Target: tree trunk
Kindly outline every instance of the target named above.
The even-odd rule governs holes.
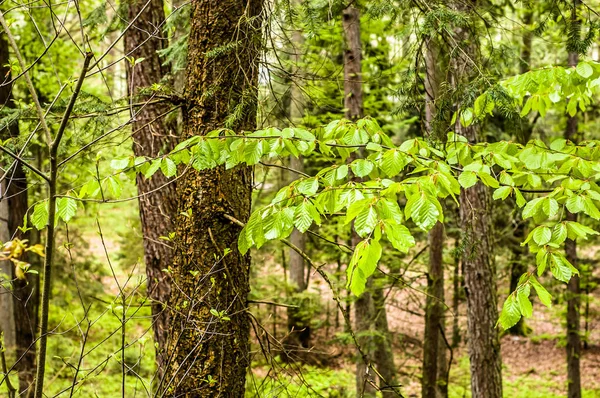
[[[139,173],[136,178],[139,197],[139,209],[142,229],[147,279],[147,293],[151,304],[158,379],[162,377],[166,360],[165,354],[169,324],[169,313],[164,307],[168,300],[171,289],[168,275],[162,271],[173,264],[174,252],[170,243],[160,238],[167,236],[174,231],[174,223],[177,207],[176,189],[174,181],[157,172],[149,180]],[[145,1],[138,0],[130,3],[128,13],[130,20],[140,14],[134,25],[125,32],[125,50],[132,58],[145,60],[133,66],[129,63],[127,68],[128,86],[129,94],[135,102],[153,101],[152,95],[141,95],[140,91],[160,82],[166,71],[157,52],[167,46],[160,29],[165,19],[163,0],[151,0],[147,6]],[[167,123],[162,115],[165,111],[165,104],[155,104],[149,103],[145,106],[133,108],[133,150],[136,157],[145,157],[154,158],[173,149],[176,142],[175,128]]]
[[[517,225],[513,236],[515,243],[512,244],[511,262],[510,289],[512,293],[516,288],[520,278],[527,270],[527,262],[528,248],[520,245],[520,242],[524,241],[527,235],[526,223],[522,220],[521,210],[515,205],[516,213],[514,221]],[[530,70],[533,33],[530,26],[533,20],[533,13],[530,9],[526,9],[522,21],[525,28],[522,38],[522,42],[521,53],[519,61],[519,71],[522,75]],[[522,144],[526,144],[531,137],[533,129],[533,124],[528,121],[523,121],[524,125],[518,137],[518,141]],[[513,327],[509,329],[509,333],[513,335],[524,336],[527,334],[527,328],[524,316]],[[514,200],[509,203],[516,203]]]
[[[251,205],[252,171],[249,167],[239,166],[228,171],[223,167],[203,171],[189,170],[177,183],[179,205],[176,223],[176,239],[177,247],[174,265],[171,269],[174,289],[169,300],[170,324],[167,362],[164,380],[159,388],[168,397],[240,397],[244,396],[246,371],[249,364],[249,339],[250,325],[247,310],[250,257],[239,253],[237,244],[240,227],[226,217],[232,217],[244,223],[248,220]],[[192,10],[186,83],[188,107],[184,113],[184,138],[207,133],[224,126],[226,118],[234,130],[254,130],[256,125],[256,101],[261,40],[260,36],[262,4],[260,0],[241,1],[231,0],[194,0]]]
[[[365,291],[355,302],[355,331],[362,349],[369,361],[375,362],[377,371],[381,376],[379,382],[379,387],[384,397],[397,396],[395,389],[395,368],[389,335],[383,292],[377,292],[372,277],[368,279]],[[360,14],[358,9],[351,5],[343,10],[342,21],[345,42],[344,59],[344,101],[345,115],[347,119],[354,121],[364,117],[362,90],[363,85],[361,68],[362,50],[360,34]],[[376,391],[375,378],[368,366],[360,356],[357,361],[356,376],[357,396],[362,397],[375,397]],[[353,248],[362,240],[353,230],[351,238]],[[375,304],[374,295],[379,297],[379,302]]]
[[[30,393],[35,371],[35,334],[37,326],[37,303],[38,291],[37,286],[38,276],[32,273],[26,274],[26,279],[15,278],[13,263],[8,263],[9,270],[8,274],[13,278],[11,294],[0,294],[5,299],[12,300],[11,306],[12,312],[7,314],[14,329],[13,342],[16,356],[19,360],[16,367],[19,373],[19,390],[20,396],[27,397]],[[13,238],[30,239],[29,232],[23,232],[18,229],[22,224],[28,208],[27,181],[23,164],[18,163],[2,178],[0,198],[0,207],[9,214],[0,215],[2,230],[0,240],[4,242]],[[7,80],[11,79],[10,71],[5,65],[9,64],[9,58],[8,43],[3,35],[0,39],[0,76],[4,76]],[[0,87],[0,103],[12,108],[14,104],[12,98],[12,85]],[[4,140],[10,137],[17,137],[19,133],[19,125],[15,122],[7,130],[0,132],[0,139]],[[28,261],[27,255],[21,261]]]
[[[443,334],[444,326],[444,272],[443,259],[444,237],[444,224],[438,222],[429,233],[429,263],[428,268],[425,324],[422,378],[422,397],[426,398],[447,397],[447,375],[446,346]],[[427,51],[425,55],[426,68],[425,85],[425,133],[432,140],[436,139],[433,129],[433,122],[435,115],[435,102],[437,98],[441,75],[440,71],[441,55],[435,39],[429,38],[426,43]]]
[[[493,233],[492,227],[490,195],[487,187],[479,182],[472,187],[461,191],[460,198],[460,217],[463,234],[462,239],[464,249],[463,258],[467,312],[468,345],[470,358],[471,380],[471,392],[473,397],[502,398],[501,360],[498,333],[495,327],[498,317],[496,281],[496,274],[490,237]],[[456,51],[451,66],[455,87],[467,83],[474,73],[474,64],[479,57],[478,42],[471,29],[456,28],[454,34],[457,45],[461,46],[461,51]],[[471,143],[477,143],[480,138],[479,125],[464,127],[458,121],[455,126],[456,132],[464,136]],[[458,11],[471,14],[476,6],[476,0],[470,0],[469,2],[457,1],[453,2],[454,8]]]
[[[567,326],[567,341],[566,345],[568,398],[581,398],[582,394],[581,389],[580,359],[581,353],[580,320],[581,293],[580,286],[580,279],[578,275],[573,275],[568,283],[566,295],[567,305],[567,312],[566,316]],[[567,126],[565,132],[565,139],[576,142],[578,131],[578,120],[577,116],[567,118]],[[566,258],[573,266],[577,267],[577,250],[576,241],[568,239],[565,243]],[[569,52],[568,57],[568,62],[569,66],[577,66],[579,59],[578,52]],[[571,18],[572,23],[579,23],[577,12],[579,0],[574,0]],[[576,221],[578,216],[567,211],[566,219],[570,221]]]
[[[382,286],[375,286],[373,292],[373,299],[375,314],[375,328],[377,332],[374,339],[375,348],[373,356],[374,361],[377,365],[377,370],[382,377],[379,384],[382,398],[395,398],[401,396],[398,389],[399,385],[396,379],[396,370],[394,360],[391,335],[389,329],[385,304],[385,292]]]
[[[298,350],[310,348],[311,335],[310,322],[302,317],[298,308],[288,307],[287,312],[288,335],[284,343],[284,350],[290,350],[291,357],[284,353],[288,359],[301,358],[296,355]],[[307,289],[306,276],[307,271],[304,259],[295,250],[289,249],[289,281],[293,295],[303,292]],[[290,94],[289,117],[292,124],[297,125],[301,123],[304,113],[304,99],[297,82],[292,79],[290,83]],[[292,33],[291,47],[293,65],[292,76],[298,76],[302,45],[304,41],[302,32],[295,27]],[[304,252],[306,248],[306,236],[294,228],[290,238],[291,243]],[[304,160],[302,156],[298,157],[290,156],[289,161],[290,168],[299,172],[304,172]],[[300,174],[290,171],[290,182],[296,180]]]
[[[444,225],[438,222],[429,233],[429,264],[427,282],[426,313],[424,339],[424,345],[422,379],[422,398],[434,398],[447,396],[447,389],[443,387],[447,384],[446,375],[446,346],[442,332],[444,328],[444,274],[443,259]]]
[[[343,10],[342,21],[345,42],[344,59],[344,105],[346,119],[357,120],[364,117],[362,97],[362,78],[361,67],[362,49],[360,35],[360,14],[358,9],[353,6],[349,6]],[[369,360],[373,359],[374,344],[373,340],[372,321],[375,310],[372,295],[372,278],[368,278],[365,291],[354,303],[355,318],[354,323],[354,331],[357,335],[359,344]],[[375,397],[376,391],[374,379],[375,375],[371,373],[368,365],[361,356],[357,354],[356,381],[357,397]],[[352,229],[351,238],[351,243],[354,248],[362,240]]]

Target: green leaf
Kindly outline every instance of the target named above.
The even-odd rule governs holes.
[[[336,170],[336,172],[335,176],[336,180],[341,180],[345,178],[348,174],[348,166],[344,164],[344,165],[339,166]]]
[[[520,207],[524,207],[527,202],[523,196],[519,189],[515,188],[514,191],[516,200],[516,204]]]
[[[354,295],[359,296],[364,292],[367,280],[374,272],[381,256],[382,250],[381,245],[376,240],[366,240],[360,242],[356,247],[350,262],[347,268],[347,286]]]
[[[348,207],[347,214],[346,212],[345,224],[347,224],[351,222],[358,214],[373,200],[368,198],[352,202]]]
[[[48,224],[48,220],[49,216],[48,211],[48,203],[46,200],[35,205],[34,210],[31,216],[31,222],[34,227],[39,230],[45,228]]]
[[[538,226],[540,227],[535,228],[533,232],[533,239],[537,244],[541,246],[545,245],[550,242],[550,241],[552,237],[552,232],[549,227],[543,226]]]
[[[383,199],[378,200],[376,205],[377,209],[380,219],[385,220],[392,220],[399,225],[402,221],[402,211],[399,206],[397,202],[385,198],[381,198]]]
[[[495,200],[502,199],[500,200],[505,200],[510,194],[511,193],[513,188],[509,186],[502,186],[500,187],[494,191],[493,195],[493,199]]]
[[[530,289],[529,285],[522,286],[517,292],[517,300],[519,304],[520,311],[523,316],[528,318],[532,316],[533,310],[532,304],[529,299]]]
[[[409,213],[408,216],[422,229],[426,231],[430,230],[435,224],[440,216],[440,213],[437,206],[423,193],[416,196],[416,201],[415,196],[411,197],[407,203],[405,211]]]
[[[111,176],[106,178],[106,179],[108,190],[115,198],[119,198],[121,196],[122,190],[121,184],[118,180],[118,179],[112,176]]]
[[[558,223],[553,227],[552,231],[552,235],[551,242],[558,244],[562,244],[566,239],[567,237],[567,226],[563,223]]]
[[[161,167],[162,163],[162,159],[154,159],[144,174],[145,178],[151,178]]]
[[[571,279],[572,273],[572,267],[568,262],[563,256],[556,253],[550,253],[551,265],[551,269],[550,267],[552,273],[555,278],[566,283]]]
[[[404,225],[394,224],[384,220],[384,230],[388,239],[394,248],[404,253],[408,252],[409,249],[415,245],[415,240],[408,229]]]
[[[308,199],[305,199],[296,207],[294,217],[294,225],[299,231],[303,233],[307,231],[312,224],[313,218],[311,208],[315,209]]]
[[[368,205],[362,209],[362,210],[357,216],[354,223],[354,228],[357,234],[362,237],[365,237],[371,233],[377,224],[378,220],[377,213],[373,205]]]
[[[125,158],[121,159],[115,159],[111,160],[110,165],[110,167],[114,170],[121,170],[127,168],[130,162],[130,158]]]
[[[558,214],[559,206],[558,202],[553,198],[548,197],[543,200],[542,211],[549,217],[553,217],[557,215]]]
[[[294,212],[294,208],[285,208],[275,212],[265,219],[264,223],[265,239],[271,240],[285,238],[291,234],[293,228]]]
[[[358,177],[364,177],[370,174],[374,167],[373,163],[370,161],[366,159],[356,159],[351,165],[352,170],[354,174]]]
[[[504,303],[499,319],[500,324],[505,330],[509,329],[513,326],[520,320],[521,316],[521,312],[519,302],[515,298],[514,294],[509,295]]]
[[[586,240],[588,235],[598,235],[598,232],[588,227],[577,222],[571,221],[567,221],[566,224],[567,228],[568,238],[573,240],[581,238]]]
[[[576,67],[576,71],[581,77],[585,78],[589,78],[593,73],[593,69],[589,64],[584,62],[580,62]]]
[[[161,170],[165,176],[165,177],[169,178],[175,176],[177,172],[177,168],[176,164],[169,158],[167,157],[163,159],[160,165]]]
[[[459,184],[465,189],[469,188],[473,186],[477,183],[477,176],[475,172],[471,171],[464,171],[459,175],[458,180]]]
[[[567,208],[570,212],[575,214],[580,212],[584,210],[585,208],[585,201],[583,197],[578,195],[574,195],[569,197],[565,203],[565,204]]]
[[[313,195],[318,191],[319,185],[318,179],[315,177],[310,177],[312,178],[307,178],[300,181],[296,188],[297,191],[302,194],[307,196],[311,196]]]
[[[536,292],[541,303],[550,308],[552,304],[552,297],[548,291],[533,277],[531,277],[530,280],[531,285],[533,286],[536,291]]]
[[[61,218],[64,222],[68,223],[72,217],[76,214],[78,206],[77,202],[75,199],[67,197],[62,197],[57,199],[56,204],[57,217]]]
[[[405,155],[397,149],[392,149],[387,151],[383,155],[382,165],[381,167],[388,177],[392,177],[396,175],[403,169],[406,164]]]
[[[539,211],[543,203],[542,202],[544,198],[537,198],[528,202],[523,210],[522,217],[525,219],[532,217]]]

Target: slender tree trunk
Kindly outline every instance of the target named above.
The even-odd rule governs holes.
[[[237,242],[241,228],[229,219],[234,218],[244,223],[248,220],[251,205],[252,171],[249,167],[239,166],[228,171],[223,167],[202,171],[189,170],[177,183],[179,205],[176,226],[177,249],[171,278],[177,289],[172,292],[169,302],[171,325],[169,332],[168,355],[164,380],[159,387],[167,397],[240,397],[244,396],[246,371],[249,364],[249,339],[250,325],[247,309],[250,257],[239,253]],[[260,36],[262,4],[260,0],[241,1],[233,0],[194,0],[192,10],[186,84],[185,91],[189,107],[184,112],[184,137],[203,135],[222,126],[237,106],[235,120],[229,119],[234,130],[253,130],[256,126],[256,101],[261,40]],[[208,56],[209,51],[232,47],[232,49]]]
[[[342,19],[342,24],[346,46],[344,52],[344,107],[346,111],[346,119],[357,120],[364,116],[362,96],[362,74],[361,69],[362,49],[360,35],[360,14],[358,9],[353,6],[349,6],[343,10]],[[372,296],[372,278],[368,278],[365,292],[354,302],[354,311],[355,317],[354,324],[355,332],[358,337],[358,342],[371,361],[374,347],[372,325],[373,315],[375,311]],[[357,355],[356,379],[357,397],[375,397],[376,391],[374,379],[375,375],[371,373],[367,365],[361,357]],[[351,243],[354,248],[362,239],[352,230]]]
[[[355,331],[359,339],[359,343],[370,361],[375,362],[377,370],[380,375],[379,387],[384,397],[398,396],[395,390],[395,368],[388,327],[384,298],[381,288],[374,288],[374,279],[369,277],[365,291],[355,302]],[[361,68],[362,50],[360,34],[360,11],[352,5],[343,10],[342,24],[346,46],[344,52],[344,106],[346,110],[346,118],[354,121],[364,117],[362,90],[362,75]],[[361,357],[357,362],[356,374],[357,396],[362,397],[376,397],[375,377]],[[353,230],[351,238],[351,242],[354,247],[362,240]]]
[[[471,380],[471,392],[473,397],[502,398],[501,358],[498,332],[495,326],[498,319],[496,276],[493,254],[493,248],[490,243],[490,237],[493,233],[492,227],[490,195],[488,188],[480,182],[472,187],[461,191],[460,198],[460,217],[463,234],[462,238],[464,250],[463,258],[467,312],[468,344],[470,358]],[[456,50],[451,63],[452,74],[456,88],[469,81],[475,70],[474,64],[479,57],[478,42],[472,31],[464,28],[456,28],[454,34],[457,45],[461,47],[460,51]],[[458,121],[455,126],[456,132],[464,136],[471,144],[480,141],[479,125],[464,127]],[[468,2],[458,1],[453,2],[454,9],[471,15],[478,3],[474,0]]]
[[[429,233],[429,243],[430,247],[428,275],[428,295],[426,299],[426,310],[422,380],[422,398],[434,398],[447,396],[447,390],[443,387],[448,383],[445,379],[446,371],[446,346],[442,332],[444,328],[444,276],[443,259],[444,225],[438,222]]]
[[[566,316],[567,326],[567,342],[566,346],[567,362],[567,374],[568,398],[581,398],[582,394],[581,389],[580,359],[581,353],[580,320],[581,293],[580,284],[580,279],[578,275],[574,275],[568,283],[566,295],[567,305],[567,312]],[[578,120],[577,116],[567,118],[567,126],[565,132],[565,138],[572,141],[577,141],[578,127]],[[566,258],[573,266],[577,267],[577,248],[576,241],[568,239],[565,243]],[[579,60],[578,52],[569,52],[568,57],[568,64],[573,67],[577,65]],[[579,4],[579,0],[574,0],[571,18],[572,23],[579,23],[577,12]],[[567,211],[566,219],[570,221],[576,221],[578,216]]]
[[[442,334],[445,326],[444,319],[444,268],[443,263],[444,233],[444,224],[438,222],[429,233],[429,263],[428,270],[425,324],[422,378],[422,397],[426,398],[447,397],[447,375],[446,344]],[[425,85],[425,133],[430,139],[435,140],[433,129],[433,121],[435,114],[435,102],[437,98],[441,75],[440,71],[441,55],[435,39],[429,38],[426,43],[427,51],[425,55],[426,68]]]
[[[458,347],[460,343],[461,339],[459,322],[458,315],[460,300],[461,292],[461,288],[462,284],[460,272],[461,266],[461,255],[458,251],[459,249],[460,241],[457,237],[454,259],[453,287],[452,306],[452,310],[454,314],[453,321],[452,335],[451,346],[453,349]]]
[[[292,360],[296,356],[293,351],[310,347],[311,331],[309,322],[301,316],[298,308],[287,307],[288,325],[288,337],[284,343],[287,350],[292,350]],[[297,294],[303,292],[307,289],[306,276],[307,271],[304,259],[294,250],[289,249],[289,272],[292,294]],[[290,86],[290,94],[289,117],[292,124],[297,125],[301,123],[304,115],[304,99],[297,82],[292,79]],[[302,32],[295,27],[292,33],[291,47],[293,65],[292,76],[298,76],[299,72],[298,65],[301,59],[301,49],[304,41]],[[306,236],[294,228],[290,238],[291,243],[304,252],[306,248]],[[304,172],[304,160],[302,156],[298,157],[290,156],[289,162],[290,168],[299,172]],[[300,174],[290,171],[290,182],[296,180]]]
[[[383,398],[394,398],[400,396],[398,389],[399,385],[396,379],[396,368],[394,362],[391,334],[389,333],[389,329],[385,304],[385,292],[382,286],[374,286],[373,295],[372,294],[375,313],[375,328],[377,332],[375,335],[374,342],[375,347],[373,355],[374,361],[377,365],[377,370],[382,378],[379,384],[381,394]]]
[[[517,211],[514,221],[517,225],[513,236],[514,240],[512,247],[511,259],[510,292],[513,292],[517,287],[519,279],[527,270],[527,261],[528,249],[519,244],[526,239],[527,232],[526,223],[523,221],[520,209],[516,206]],[[530,9],[526,9],[522,21],[525,28],[525,32],[523,32],[522,41],[521,53],[519,61],[519,72],[522,74],[530,71],[532,42],[533,36],[530,26],[533,20],[533,13]],[[527,143],[531,137],[533,129],[533,125],[527,121],[523,121],[524,125],[518,137],[518,141],[522,144]],[[512,335],[525,336],[527,333],[527,327],[523,316],[509,331]]]
[[[8,284],[3,283],[0,286],[0,322],[2,326],[4,341],[4,349],[13,356],[16,343],[16,331],[14,315],[14,305],[11,292]],[[0,242],[6,242],[11,240],[12,232],[9,225],[11,209],[10,209],[8,189],[15,185],[12,176],[14,169],[1,176],[0,183]],[[4,33],[0,37],[0,70],[3,81],[7,80],[4,76],[8,73],[8,79],[10,79],[9,58],[9,49]],[[0,261],[0,280],[7,280],[12,281],[14,273],[13,270],[14,266],[9,260],[4,261]],[[12,86],[8,85],[0,87],[0,105],[12,104]],[[7,140],[13,133],[13,128],[0,131],[0,140]]]
[[[19,373],[19,390],[20,396],[25,397],[29,396],[35,372],[35,334],[37,326],[38,276],[29,272],[24,279],[15,278],[14,266],[9,262],[9,275],[13,278],[11,294],[0,294],[7,299],[12,299],[12,312],[6,315],[13,318],[10,323],[14,325],[14,343],[16,356],[19,360],[16,367]],[[5,236],[0,238],[4,242],[12,238],[30,239],[29,232],[23,232],[18,229],[22,224],[28,208],[27,180],[23,164],[17,163],[2,179],[0,199],[0,207],[7,211],[7,216],[1,215],[2,223],[0,228],[5,232],[0,234]],[[7,80],[11,79],[10,70],[4,66],[9,63],[8,43],[3,35],[0,39],[0,76],[4,76]],[[12,98],[12,85],[0,87],[0,103],[12,108],[14,104]],[[18,123],[13,123],[6,131],[0,132],[0,140],[18,136],[19,132]],[[23,257],[23,262],[29,259]]]
[[[168,237],[174,230],[174,223],[177,207],[176,188],[174,182],[159,172],[149,179],[140,174],[136,176],[139,196],[139,209],[142,229],[147,279],[147,293],[151,303],[158,378],[162,377],[166,360],[165,355],[169,322],[169,313],[164,307],[168,300],[171,289],[168,275],[163,270],[173,264],[174,254],[171,244],[160,237]],[[132,67],[130,62],[127,69],[129,94],[134,102],[151,101],[156,100],[150,95],[141,95],[140,91],[160,82],[166,72],[157,51],[165,48],[167,44],[160,29],[165,19],[163,0],[152,0],[148,6],[144,0],[130,2],[128,15],[131,20],[140,14],[133,26],[125,32],[125,50],[131,58],[144,60]],[[142,107],[132,109],[133,148],[135,156],[154,158],[173,149],[176,141],[175,126],[167,124],[164,115],[166,107],[164,103],[148,104]]]

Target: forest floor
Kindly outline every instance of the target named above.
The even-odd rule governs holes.
[[[504,389],[504,396],[512,398],[552,398],[565,397],[567,378],[565,340],[565,305],[560,294],[564,289],[564,285],[551,280],[543,280],[556,299],[551,308],[546,308],[532,295],[534,306],[533,317],[525,321],[530,331],[526,338],[505,334],[501,337]],[[410,282],[410,287],[401,288],[397,287],[389,294],[387,311],[389,326],[393,336],[395,360],[403,393],[408,397],[420,397],[420,378],[424,323],[423,311],[425,296],[422,292],[426,284],[422,264],[403,275]],[[317,389],[312,394],[309,390],[299,396],[345,397],[353,394],[330,395],[320,386],[332,380],[337,391],[347,391],[354,388],[353,381],[354,365],[351,360],[353,349],[347,340],[332,338],[336,331],[327,330],[327,324],[331,324],[335,312],[333,303],[320,313],[321,327],[315,335],[315,351],[329,351],[333,358],[329,369],[311,370],[302,373],[303,382]],[[581,361],[582,386],[585,398],[600,397],[600,290],[594,290],[589,296],[587,331],[588,348],[584,349]],[[452,354],[453,358],[450,376],[450,397],[470,397],[470,377],[467,347],[464,340]],[[260,255],[255,256],[255,263],[264,265],[255,280],[283,272],[270,255]],[[311,277],[310,290],[324,302],[333,299],[329,288],[316,274]],[[456,315],[462,336],[466,333],[466,312],[463,300]],[[273,314],[265,310],[256,312],[269,326],[273,321]],[[449,310],[446,318],[448,338],[450,338],[454,316]],[[499,306],[508,293],[508,286],[499,284]],[[446,286],[446,303],[452,303],[452,286],[450,278]],[[286,395],[255,393],[256,397],[295,396],[289,389]],[[582,307],[582,329],[586,329],[584,296]],[[281,326],[285,324],[284,315],[279,312]],[[314,378],[309,374],[317,372],[321,377]],[[329,265],[328,271],[334,273],[334,265]],[[264,377],[264,373],[259,370],[254,374]]]
[[[118,348],[120,343],[119,322],[120,310],[117,303],[107,306],[119,293],[106,260],[105,246],[111,258],[118,280],[124,281],[134,275],[132,286],[143,285],[144,270],[140,263],[141,246],[128,244],[134,239],[123,238],[139,233],[135,223],[135,210],[130,207],[106,213],[111,218],[104,223],[114,228],[103,227],[104,245],[96,233],[78,237],[87,243],[75,257],[86,261],[77,265],[79,278],[87,283],[86,303],[94,303],[90,317],[96,321],[91,328],[87,344],[91,347],[112,336],[86,357],[86,369],[100,368],[85,373],[86,381],[74,395],[80,397],[106,397],[121,396],[121,373]],[[355,397],[353,346],[344,329],[342,318],[336,310],[330,289],[318,274],[312,273],[308,295],[315,328],[315,350],[324,353],[326,366],[305,366],[265,360],[258,345],[253,346],[253,368],[248,379],[248,398],[287,397]],[[557,300],[551,308],[546,308],[534,298],[534,315],[526,321],[532,332],[525,338],[506,335],[502,337],[504,396],[511,398],[557,398],[566,396],[566,367],[564,329],[565,306],[560,297],[565,285],[543,280]],[[390,293],[388,299],[388,320],[393,336],[395,360],[403,393],[407,397],[420,397],[420,382],[424,321],[423,312],[425,296],[422,291],[425,285],[424,264],[417,261],[402,277],[411,286],[398,284]],[[67,267],[65,276],[58,275],[55,286],[51,324],[58,327],[58,333],[50,339],[48,395],[52,396],[70,384],[73,376],[66,364],[75,360],[79,351],[81,337],[74,325],[82,316]],[[127,340],[137,343],[125,352],[127,362],[135,364],[139,377],[127,376],[127,396],[146,396],[153,372],[153,354],[148,308],[144,307],[135,315],[133,307],[127,311],[134,316],[127,330]],[[251,298],[275,302],[286,302],[284,271],[280,264],[282,249],[274,245],[253,253]],[[590,294],[588,334],[589,348],[582,352],[582,383],[585,398],[600,397],[600,288]],[[469,387],[470,381],[468,354],[464,342],[453,353],[449,390],[451,398],[470,397]],[[285,326],[285,308],[253,304],[252,312],[262,327],[279,340],[283,337]],[[463,337],[466,327],[464,301],[456,314]],[[451,266],[446,287],[446,303],[452,303]],[[134,302],[143,300],[143,290],[132,289]],[[500,284],[499,303],[508,295],[508,287]],[[446,319],[448,332],[454,321],[454,316],[449,311]],[[94,230],[95,220],[87,220],[86,230]],[[330,264],[325,267],[332,275],[335,271],[336,264]],[[596,258],[595,250],[584,254],[590,258]],[[501,274],[498,280],[507,280],[506,274]]]

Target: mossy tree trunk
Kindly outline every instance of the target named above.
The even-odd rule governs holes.
[[[250,322],[247,310],[250,257],[239,253],[237,243],[240,227],[229,219],[234,218],[245,223],[249,217],[251,204],[252,170],[247,167],[238,167],[228,170],[221,168],[203,171],[188,170],[178,181],[177,190],[179,205],[176,226],[176,254],[174,264],[171,268],[173,289],[169,302],[171,320],[165,378],[160,387],[166,397],[244,397],[246,371],[249,364],[249,342]],[[191,5],[192,9],[185,91],[188,106],[184,113],[184,138],[205,134],[218,128],[231,127],[237,131],[256,129],[256,101],[261,40],[260,32],[262,4],[260,0],[241,1],[235,0],[194,0]]]
[[[127,72],[128,92],[134,102],[148,102],[144,106],[132,108],[133,151],[136,157],[145,157],[154,158],[173,149],[176,142],[174,123],[168,124],[164,115],[167,108],[164,103],[155,103],[156,99],[149,90],[152,85],[160,83],[166,73],[158,52],[166,47],[167,43],[160,28],[165,20],[163,0],[150,0],[149,4],[141,0],[130,2],[128,14],[131,21],[139,14],[134,24],[125,32],[125,52],[130,57],[144,60],[134,66],[128,63]],[[177,207],[177,200],[175,184],[158,171],[152,178],[146,179],[141,173],[136,176],[139,196],[139,209],[143,239],[147,281],[147,294],[150,300],[153,318],[153,327],[158,375],[158,380],[162,377],[166,360],[165,355],[170,313],[163,307],[168,300],[171,289],[168,275],[162,271],[173,264],[174,251],[171,245],[162,238],[174,231],[174,224]]]

